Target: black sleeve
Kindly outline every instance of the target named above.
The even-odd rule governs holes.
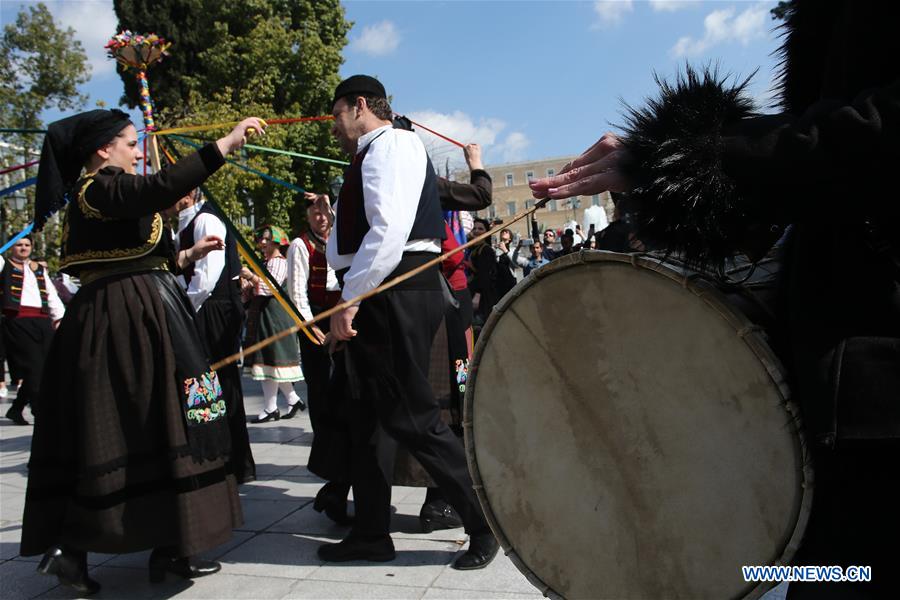
[[[472,171],[469,184],[453,182],[443,178],[438,178],[438,188],[440,196],[442,210],[453,210],[476,211],[490,206],[492,199],[492,181],[490,175],[484,170],[477,169]]]
[[[105,217],[118,218],[137,218],[155,213],[170,207],[176,202],[201,184],[225,163],[224,159],[214,143],[211,143],[155,174],[144,176],[129,174],[118,168],[104,169],[94,177],[94,181],[85,191],[85,201]]]
[[[795,223],[839,208],[849,194],[860,198],[860,190],[887,186],[900,154],[900,82],[861,92],[851,103],[823,98],[798,115],[784,113],[761,116],[754,114],[743,84],[730,87],[710,73],[699,74],[691,70],[673,85],[661,83],[661,96],[640,110],[631,110],[623,141],[632,159],[624,171],[635,187],[630,197],[635,201],[639,237],[647,236],[691,257],[718,261],[736,252],[747,235],[748,225]],[[870,208],[856,204],[862,213]],[[889,209],[900,214],[900,206]]]

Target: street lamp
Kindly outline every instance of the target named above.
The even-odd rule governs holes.
[[[26,196],[14,194],[15,195],[10,196],[11,206],[14,210],[19,211],[24,210],[27,202]]]
[[[339,195],[342,186],[344,182],[344,178],[340,175],[338,175],[333,179],[332,179],[329,185],[332,196],[332,203],[336,201]]]

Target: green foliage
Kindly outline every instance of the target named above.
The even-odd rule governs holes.
[[[251,115],[267,118],[283,118],[329,114],[331,95],[339,80],[338,72],[350,25],[338,0],[115,0],[114,5],[121,29],[130,29],[137,33],[156,33],[172,42],[170,56],[147,73],[159,127],[235,121]],[[209,188],[233,221],[248,224],[272,223],[297,232],[305,219],[305,204],[293,191],[228,165],[209,181]],[[327,163],[250,151],[237,159],[258,170],[310,190],[323,191],[340,169]],[[266,136],[253,140],[256,144],[340,159],[341,151],[331,136],[328,122],[271,126]],[[121,73],[126,91],[123,101],[134,108],[140,101],[133,73]],[[224,129],[202,134],[211,140],[228,132]],[[191,149],[175,143],[182,155]]]
[[[789,12],[793,7],[793,0],[780,0],[775,7],[774,6],[770,11],[773,20],[785,20]]]
[[[39,2],[19,12],[14,22],[6,25],[0,38],[0,127],[34,129],[44,127],[39,115],[46,109],[77,110],[85,104],[86,97],[78,92],[78,86],[89,79],[89,68],[85,53],[80,43],[74,39],[74,30],[59,28],[45,5]],[[6,145],[0,147],[0,165],[6,166],[33,161],[43,137],[39,135],[10,135],[3,138]],[[24,191],[27,207],[23,210],[10,210],[11,197],[3,198],[0,210],[0,243],[26,225],[32,218],[34,186]],[[54,219],[35,239],[35,257],[47,256],[53,268],[58,254],[58,226]],[[0,184],[8,185],[36,175],[37,167],[32,167],[0,178]]]

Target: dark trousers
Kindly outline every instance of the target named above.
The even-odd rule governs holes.
[[[45,360],[49,350],[53,335],[52,321],[48,318],[40,317],[6,318],[2,319],[2,333],[11,373],[22,379],[22,384],[18,389],[16,398],[10,410],[20,412],[37,397]]]
[[[470,534],[480,534],[489,530],[472,486],[463,446],[441,419],[439,405],[427,380],[432,339],[444,315],[444,303],[437,272],[430,272],[435,285],[428,278],[426,289],[396,289],[385,292],[363,302],[353,323],[358,335],[347,344],[350,369],[358,383],[358,397],[354,399],[351,414],[352,462],[351,472],[356,514],[354,533],[358,535],[384,535],[389,534],[392,462],[375,451],[390,445],[378,443],[379,436],[387,435],[412,453],[441,489],[448,502],[456,509]]]
[[[314,474],[339,486],[331,486],[336,494],[346,497],[350,486],[350,452],[351,446],[349,424],[349,400],[346,377],[332,378],[332,360],[327,347],[314,344],[301,331],[299,338],[302,368],[307,388],[309,413],[314,435],[307,468]],[[344,371],[344,352],[334,355],[334,370]],[[323,332],[328,332],[328,320],[319,325]]]

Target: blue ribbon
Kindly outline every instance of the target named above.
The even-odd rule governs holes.
[[[16,192],[17,191],[33,185],[37,182],[37,177],[32,177],[14,185],[4,189],[0,191],[0,197],[6,196]]]
[[[0,254],[5,252],[22,238],[29,234],[33,228],[33,223],[29,223],[24,229],[14,236],[5,244],[0,249]]]

